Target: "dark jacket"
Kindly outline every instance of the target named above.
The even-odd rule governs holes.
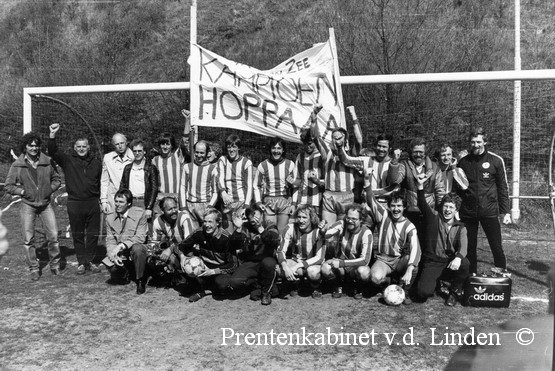
[[[201,257],[206,266],[211,269],[215,269],[216,274],[232,274],[237,265],[237,260],[230,246],[230,237],[228,232],[220,228],[217,232],[212,235],[206,235],[203,228],[199,228],[183,241],[179,245],[179,250],[186,255],[192,253],[197,256]],[[177,254],[178,252],[174,250],[173,252]]]
[[[388,176],[390,181],[395,184],[399,184],[405,191],[405,198],[407,202],[407,212],[421,212],[417,205],[417,182],[415,178],[416,172],[416,168],[413,161],[409,159],[400,162],[398,165],[390,164],[390,173]],[[445,189],[442,172],[438,166],[426,156],[424,172],[430,177],[424,182],[424,190],[427,203],[433,208],[439,204],[445,193]]]
[[[145,209],[152,210],[154,207],[158,193],[159,187],[159,173],[157,167],[150,162],[151,161],[145,159],[144,172],[145,192],[144,201],[145,205]],[[133,164],[132,163],[125,166],[120,184],[120,189],[129,189],[129,182],[130,174]]]
[[[469,154],[461,159],[458,166],[464,171],[468,179],[469,185],[468,189],[464,191],[458,191],[463,201],[459,212],[461,219],[487,217],[498,217],[499,214],[506,214],[510,212],[510,207],[508,191],[508,185],[505,167],[503,159],[495,153],[486,150],[480,155]]]
[[[463,259],[467,254],[467,247],[468,243],[466,227],[462,222],[455,220],[450,230],[447,231],[446,225],[437,211],[431,208],[427,202],[424,190],[417,190],[418,205],[424,216],[425,234],[423,237],[422,254],[424,259],[436,261],[450,261],[456,257]]]
[[[65,176],[66,189],[68,194],[68,200],[81,201],[88,201],[100,198],[100,181],[102,170],[102,162],[90,152],[85,156],[81,157],[74,150],[69,155],[59,150],[55,138],[49,138],[48,143],[48,151],[56,163],[63,169]]]
[[[50,203],[50,195],[60,187],[61,183],[61,179],[56,166],[53,162],[51,158],[42,153],[40,153],[38,164],[36,171],[37,175],[36,181],[29,168],[25,158],[25,154],[22,154],[11,166],[6,179],[5,186],[7,192],[13,195],[21,195],[21,191],[24,190],[22,201],[27,204],[36,207],[44,206]]]
[[[280,235],[276,226],[272,224],[265,227],[263,233],[258,233],[258,231],[247,222],[245,222],[241,231],[242,232],[234,231],[231,237],[232,245],[237,247],[239,261],[244,262],[250,261],[254,262],[261,261],[267,257],[276,257],[276,251],[280,243]]]

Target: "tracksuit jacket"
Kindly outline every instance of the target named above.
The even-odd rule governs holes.
[[[461,208],[459,212],[461,219],[468,219],[484,217],[498,217],[499,214],[506,214],[510,212],[510,207],[508,189],[508,185],[504,162],[502,158],[496,154],[486,150],[480,155],[469,154],[461,159],[458,165],[465,173],[469,182],[469,186],[467,190],[458,192],[462,199]]]

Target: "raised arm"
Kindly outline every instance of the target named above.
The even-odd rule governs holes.
[[[47,142],[48,153],[54,160],[55,162],[63,168],[65,168],[66,155],[61,151],[59,151],[56,140],[56,134],[60,128],[60,124],[56,123],[49,126],[50,131],[48,143]]]
[[[363,147],[363,138],[361,128],[355,111],[355,107],[353,106],[348,106],[347,108],[350,113],[351,117],[353,121],[353,126],[355,141],[355,143],[352,149],[352,155],[354,156],[358,156]]]
[[[301,135],[307,135],[304,133],[308,133],[314,139],[314,143],[316,147],[320,153],[324,161],[326,160],[328,153],[330,149],[322,138],[317,123],[317,118],[319,111],[323,108],[321,104],[315,105],[311,114],[309,118],[305,124],[301,129]]]

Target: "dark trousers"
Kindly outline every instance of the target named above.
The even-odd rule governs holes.
[[[231,275],[227,274],[219,274],[214,276],[204,277],[187,277],[187,279],[196,281],[198,288],[202,291],[208,288],[217,293],[223,293],[229,284],[230,282]]]
[[[470,263],[470,273],[477,273],[477,252],[478,230],[479,223],[481,224],[486,236],[493,255],[495,267],[506,268],[506,258],[503,251],[502,244],[501,228],[499,220],[497,217],[481,217],[483,218],[471,219],[462,219],[461,221],[466,224],[468,240],[468,248],[467,257]]]
[[[416,290],[418,297],[425,300],[427,298],[433,296],[439,279],[452,282],[451,291],[455,291],[460,294],[463,290],[464,283],[469,274],[469,261],[466,257],[461,260],[461,264],[458,270],[452,270],[446,267],[449,265],[450,261],[444,262],[424,259],[421,265],[420,274],[417,281]]]
[[[92,262],[95,257],[98,243],[98,239],[100,231],[100,208],[98,200],[80,201],[68,200],[67,205],[67,209],[77,261],[79,265],[87,265]]]
[[[413,212],[415,211],[408,212],[408,210],[405,214],[407,218],[416,228],[419,241],[420,245],[423,246],[424,244],[425,229],[426,227],[423,215],[420,211]]]
[[[145,279],[149,277],[146,275],[147,259],[147,251],[146,247],[142,244],[134,244],[131,248],[120,254],[127,258],[123,260],[123,267],[113,266],[110,271],[113,274],[122,274],[129,277],[135,275],[136,280]]]
[[[228,286],[235,290],[245,290],[252,287],[258,279],[263,293],[267,293],[271,290],[277,275],[275,268],[277,264],[277,260],[273,257],[266,257],[261,261],[245,262],[240,265],[231,276],[223,275],[222,280],[226,280],[220,284],[225,284],[224,288]]]

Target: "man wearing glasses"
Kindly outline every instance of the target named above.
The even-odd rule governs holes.
[[[158,170],[155,165],[145,159],[145,147],[144,142],[140,139],[135,139],[130,144],[134,157],[134,162],[125,166],[120,184],[120,189],[129,189],[133,196],[134,205],[143,208],[147,219],[151,219],[159,188],[158,186],[159,176]]]
[[[347,277],[354,281],[354,299],[362,299],[362,284],[370,282],[370,270],[368,266],[371,258],[373,241],[371,231],[361,222],[367,217],[363,207],[357,204],[353,204],[347,207],[345,219],[335,223],[325,232],[325,240],[329,242],[332,238],[337,240],[336,246],[327,247],[332,249],[332,258],[323,263],[321,270],[323,278],[332,282],[334,289],[332,296],[334,298],[341,298],[343,291],[342,282]]]

